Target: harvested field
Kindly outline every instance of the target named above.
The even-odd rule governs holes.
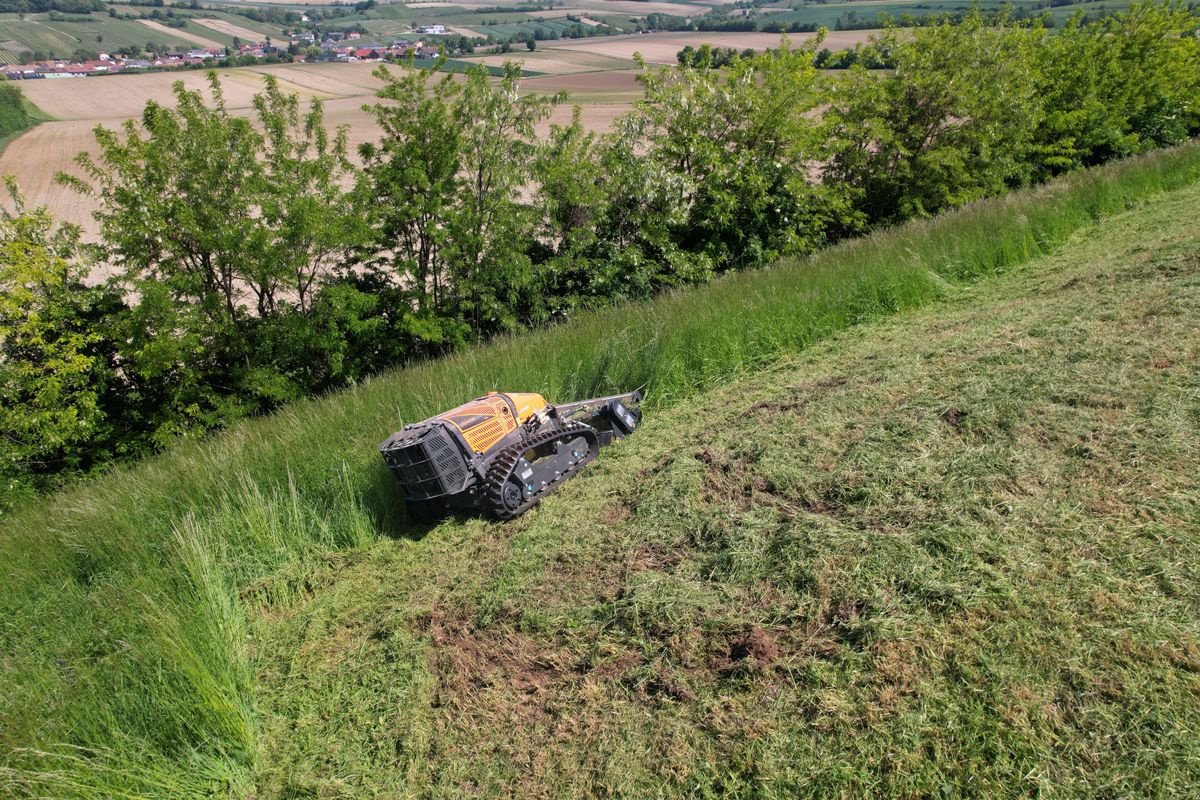
[[[42,124],[21,136],[0,153],[0,175],[14,174],[31,204],[46,205],[57,219],[81,225],[87,238],[94,238],[98,230],[91,216],[95,203],[52,182],[57,171],[75,172],[73,160],[80,151],[95,149],[94,128],[99,125],[114,129],[127,119],[139,117],[149,99],[170,107],[174,102],[171,86],[178,81],[207,95],[207,79],[204,73],[190,71],[69,80],[26,81],[21,88],[33,103],[57,121]],[[374,102],[374,93],[381,84],[372,74],[377,64],[355,63],[347,64],[283,64],[220,71],[221,83],[228,109],[250,116],[252,96],[261,91],[263,74],[275,74],[283,91],[299,95],[303,101],[322,99],[329,129],[346,126],[351,150],[356,152],[359,144],[378,139],[378,127],[363,106]],[[607,130],[618,116],[628,112],[640,94],[631,71],[543,77],[524,81],[526,91],[548,94],[566,88],[574,101],[583,102],[583,123],[591,129]],[[565,68],[584,62],[627,64],[588,54],[547,54],[545,60]],[[540,126],[546,132],[550,123],[569,124],[572,114],[570,101],[556,109],[551,120]],[[528,63],[529,68],[547,72],[549,68]]]
[[[626,14],[636,16],[645,16],[651,14],[665,14],[677,16],[699,16],[710,11],[708,7],[683,3],[661,2],[640,2],[640,0],[588,0],[579,4],[580,8],[603,14]]]
[[[98,230],[90,214],[95,207],[94,201],[54,184],[54,176],[59,170],[71,170],[76,155],[83,150],[95,152],[95,140],[92,131],[93,121],[46,122],[33,128],[7,146],[0,156],[0,175],[14,175],[30,205],[45,205],[57,220],[78,224],[83,228],[85,238],[94,238]]]
[[[502,66],[505,61],[515,60],[521,62],[526,70],[557,76],[580,73],[616,72],[634,70],[635,66],[630,60],[614,58],[587,52],[557,48],[552,50],[540,50],[529,53],[520,54],[514,59],[514,54],[490,55],[469,58],[470,61],[492,66]]]
[[[611,129],[615,121],[620,117],[630,112],[633,108],[633,102],[625,103],[589,104],[581,105],[581,121],[586,129],[603,132]],[[539,134],[545,134],[549,129],[551,124],[568,125],[572,122],[573,105],[569,102],[555,108],[548,120],[536,126]]]
[[[625,100],[631,102],[641,97],[643,89],[637,80],[638,72],[633,69],[619,72],[597,72],[529,78],[522,82],[522,89],[529,92],[544,93],[548,94],[561,90],[567,91],[574,102],[604,102],[610,100]]]
[[[167,41],[173,42],[178,41],[186,41],[205,48],[225,48],[224,44],[190,32],[186,32],[149,20],[142,19],[137,21],[155,31],[172,37]]]
[[[704,44],[739,49],[752,48],[759,50],[780,46],[780,34],[763,33],[683,32],[604,37],[576,40],[559,40],[542,43],[547,50],[569,50],[573,52],[584,52],[616,58],[631,59],[637,51],[650,63],[676,64],[678,51],[689,45],[696,47]],[[876,30],[829,32],[823,45],[835,51],[866,41]],[[793,45],[798,45],[816,35],[811,33],[788,34]]]
[[[106,121],[140,115],[148,99],[168,104],[173,103],[171,86],[180,80],[190,89],[207,89],[207,77],[200,71],[181,72],[89,78],[81,80],[44,80],[23,82],[22,91],[37,107],[55,119]],[[232,108],[249,107],[251,96],[261,89],[261,78],[251,70],[231,70],[220,73],[227,104]]]
[[[204,19],[196,18],[194,22],[224,34],[238,37],[246,43],[256,43],[265,39],[263,34],[224,20],[208,18]]]

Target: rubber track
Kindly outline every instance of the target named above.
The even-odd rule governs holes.
[[[499,520],[510,520],[523,513],[536,504],[563,481],[595,458],[599,450],[599,440],[595,431],[589,426],[567,419],[558,425],[538,432],[526,439],[511,445],[496,456],[488,471],[484,495],[488,511]],[[572,467],[562,470],[561,474],[515,509],[511,510],[505,507],[502,497],[502,490],[524,452],[568,435],[573,436],[583,434],[588,439],[589,453]]]

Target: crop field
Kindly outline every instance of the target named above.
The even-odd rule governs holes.
[[[266,30],[255,30],[238,23],[231,22],[227,19],[211,18],[196,18],[190,21],[191,25],[204,27],[221,35],[231,45],[234,37],[239,38],[243,44],[250,44],[263,41],[265,36],[269,36],[278,41],[283,41],[281,29],[263,26]]]
[[[622,59],[632,59],[634,53],[640,53],[649,63],[676,64],[678,51],[689,45],[695,47],[706,44],[742,50],[748,48],[762,50],[780,46],[781,36],[775,33],[672,32],[643,35],[617,36],[572,40],[558,40],[539,43],[539,47],[548,50],[587,53]],[[878,31],[865,30],[857,31],[829,32],[824,46],[837,50],[865,42]],[[792,44],[798,45],[816,34],[797,33],[787,35]]]
[[[0,42],[6,42],[6,49],[11,50],[11,43],[16,43],[30,51],[54,52],[58,57],[66,57],[79,48],[95,51],[131,47],[143,48],[149,40],[171,45],[186,46],[203,45],[203,35],[195,36],[191,32],[160,25],[148,26],[141,21],[117,20],[99,16],[87,16],[68,22],[52,22],[36,19],[21,20],[5,18],[0,20]]]
[[[173,103],[172,84],[181,80],[188,88],[207,91],[206,75],[198,71],[23,82],[21,88],[29,100],[51,119],[12,142],[0,154],[0,175],[14,174],[30,202],[47,206],[57,218],[80,225],[88,237],[97,233],[91,214],[95,203],[53,183],[52,176],[59,171],[73,172],[75,155],[94,148],[93,128],[98,124],[114,129],[125,120],[138,117],[149,100],[168,105]],[[378,65],[370,63],[274,65],[220,71],[227,106],[234,112],[252,115],[251,98],[262,89],[262,75],[276,75],[283,91],[324,101],[328,126],[348,126],[351,146],[376,139],[379,132],[372,118],[361,106],[375,101],[374,93],[381,84],[371,74]],[[583,122],[593,129],[606,130],[640,96],[631,63],[587,53],[541,51],[516,55],[530,70],[550,74],[524,82],[526,90],[549,94],[565,88],[583,107]],[[566,124],[571,120],[570,103],[556,110],[551,122]],[[476,59],[490,66],[498,66],[512,55]],[[621,66],[626,71],[610,71]]]
[[[224,48],[228,42],[215,40],[197,32],[191,24],[187,27],[192,30],[183,30],[172,28],[152,20],[138,20],[138,23],[157,33],[186,39],[189,43],[204,48]]]
[[[1200,147],[1190,145],[1086,172],[699,288],[595,314],[380,377],[100,477],[0,522],[0,591],[6,602],[0,740],[8,756],[0,790],[10,796],[522,797],[1195,796],[1200,790],[1200,608],[1197,360],[1200,356]],[[562,400],[648,383],[647,424],[535,510],[509,525],[466,516],[418,527],[406,520],[375,446],[390,431],[494,387],[532,390]]]
[[[0,40],[5,40],[7,49],[11,49],[14,43],[30,50],[54,51],[62,55],[67,55],[80,45],[81,39],[37,20],[21,20],[13,18],[0,19]]]

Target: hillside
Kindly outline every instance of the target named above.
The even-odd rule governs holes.
[[[1200,540],[1200,248],[1200,188],[1190,188],[1083,232],[1057,254],[928,309],[857,329],[758,374],[649,418],[646,427],[533,513],[508,526],[467,519],[327,558],[313,571],[280,574],[255,587],[261,597],[289,594],[286,603],[261,603],[249,626],[263,727],[257,781],[267,794],[490,796],[999,796],[1194,795],[1200,788],[1200,584],[1195,550]]]
[[[1196,794],[1200,681],[1197,590],[1200,258],[1200,148],[1193,145],[1113,165],[868,237],[814,257],[600,313],[392,374],[100,477],[0,521],[0,793],[16,796],[751,796]],[[647,424],[530,514],[504,526],[467,516],[422,529],[407,521],[374,446],[393,429],[489,388],[542,391],[558,401],[647,381]]]

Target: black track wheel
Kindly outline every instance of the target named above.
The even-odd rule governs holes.
[[[593,459],[599,450],[599,439],[596,431],[589,426],[571,421],[565,421],[560,424],[541,430],[524,440],[509,446],[495,457],[488,471],[482,500],[488,512],[500,520],[512,519],[538,504],[543,497]],[[539,452],[548,446],[553,449],[559,444],[581,437],[587,441],[587,452],[569,467],[564,466],[552,481],[530,495],[515,478],[514,472],[523,455],[530,451]]]

